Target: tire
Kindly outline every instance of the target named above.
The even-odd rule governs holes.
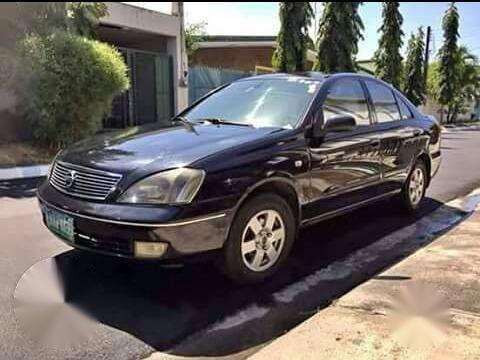
[[[247,201],[239,210],[233,221],[227,241],[223,249],[221,261],[221,269],[226,276],[237,283],[254,283],[263,281],[274,274],[281,266],[290,253],[296,235],[296,222],[291,207],[282,197],[272,193],[265,193],[257,196]]]
[[[402,205],[406,211],[410,212],[414,212],[419,206],[424,197],[426,191],[428,176],[425,164],[423,160],[417,160],[410,173],[402,189],[400,196],[400,200]]]

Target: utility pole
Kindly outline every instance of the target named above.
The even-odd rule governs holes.
[[[428,69],[429,57],[430,50],[431,30],[431,26],[427,26],[426,39],[425,53],[424,62],[424,86],[426,90],[427,84]]]

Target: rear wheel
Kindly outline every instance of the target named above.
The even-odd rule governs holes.
[[[406,210],[411,211],[416,210],[419,206],[425,194],[427,183],[427,172],[425,164],[422,160],[417,160],[409,176],[406,181],[402,190],[401,197],[402,203]]]
[[[295,237],[295,220],[291,209],[288,203],[278,195],[269,193],[257,196],[248,201],[242,206],[233,222],[228,240],[224,248],[222,259],[222,269],[227,276],[237,282],[246,283],[259,282],[274,274],[282,264],[289,253]]]

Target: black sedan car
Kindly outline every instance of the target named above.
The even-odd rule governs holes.
[[[316,73],[307,73],[301,76],[284,74],[256,76],[237,81],[211,92],[178,115],[170,124],[155,124],[102,135],[80,142],[57,154],[46,181],[38,188],[38,197],[46,226],[56,235],[73,247],[127,258],[164,260],[213,251],[226,275],[237,281],[248,282],[260,281],[273,274],[282,264],[289,253],[299,228],[394,195],[399,199],[397,203],[411,212],[418,207],[432,178],[440,166],[440,127],[434,119],[423,115],[395,88],[372,77],[355,74],[324,75]]]

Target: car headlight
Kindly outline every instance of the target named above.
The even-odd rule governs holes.
[[[162,172],[152,175],[137,182],[130,186],[120,197],[118,202],[128,203],[151,204],[167,204],[190,203],[197,193],[205,177],[205,172],[202,170],[186,168],[180,168]]]

